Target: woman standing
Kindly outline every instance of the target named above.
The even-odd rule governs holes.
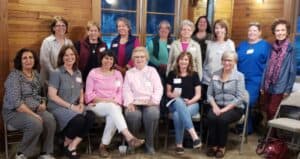
[[[208,41],[206,53],[206,57],[203,66],[203,83],[208,86],[211,80],[212,76],[213,73],[218,70],[222,68],[221,62],[221,58],[224,52],[229,51],[235,51],[235,46],[232,40],[229,39],[228,34],[228,26],[225,20],[219,19],[220,20],[216,20],[213,26],[213,39],[212,41]]]
[[[85,82],[89,72],[92,69],[99,66],[99,62],[98,60],[103,52],[107,50],[107,46],[105,42],[101,40],[100,33],[100,29],[99,25],[95,22],[89,21],[87,24],[87,37],[76,43],[74,45],[77,50],[79,54],[79,70],[81,71],[83,79],[83,82]]]
[[[191,38],[192,34],[194,30],[194,25],[191,21],[187,20],[183,20],[181,23],[180,30],[180,38],[172,43],[169,55],[168,63],[167,68],[167,74],[175,68],[176,62],[177,57],[183,52],[189,52],[192,54],[194,67],[193,65],[193,67],[195,72],[197,72],[200,80],[202,79],[202,64],[201,49],[199,44]]]
[[[251,22],[248,27],[248,40],[242,41],[237,48],[238,57],[238,63],[237,67],[240,72],[244,74],[246,87],[250,97],[249,107],[250,105],[249,113],[248,126],[247,130],[250,135],[253,131],[253,120],[251,115],[252,109],[255,105],[258,99],[259,95],[260,85],[263,73],[266,63],[268,57],[271,50],[271,45],[266,41],[261,38],[261,25],[257,22]]]
[[[183,154],[184,152],[183,145],[182,145],[184,133],[185,128],[189,133],[193,140],[193,148],[199,148],[202,144],[200,139],[195,130],[191,117],[195,115],[199,112],[199,105],[198,101],[200,100],[201,94],[201,90],[200,81],[197,72],[194,72],[193,66],[192,55],[187,52],[182,52],[178,57],[176,61],[176,65],[174,70],[169,73],[167,80],[167,88],[166,92],[168,97],[175,100],[169,107],[169,109],[172,114],[175,130],[176,144],[176,148],[175,150],[177,154]]]
[[[53,115],[46,110],[46,98],[41,96],[42,90],[42,85],[40,81],[40,77],[37,71],[39,64],[36,54],[31,50],[24,48],[18,51],[14,60],[14,68],[8,76],[4,84],[5,90],[4,100],[2,111],[4,121],[6,125],[10,125],[15,128],[22,131],[23,133],[22,141],[17,149],[16,159],[25,159],[34,155],[33,152],[38,145],[41,138],[42,140],[42,150],[39,158],[44,159],[54,159],[51,154],[53,153],[53,146],[56,127],[56,123]]]
[[[262,84],[261,93],[265,95],[265,107],[267,115],[268,120],[271,120],[274,116],[281,101],[291,93],[296,76],[296,54],[295,50],[290,41],[288,37],[290,33],[290,24],[286,20],[282,19],[276,19],[272,25],[272,32],[275,36],[276,39],[272,46],[272,50],[267,62],[266,68],[262,80]]]
[[[213,74],[212,79],[208,88],[207,95],[207,99],[211,106],[211,108],[207,114],[208,122],[209,135],[208,140],[208,147],[207,156],[214,156],[217,158],[223,158],[225,153],[225,148],[227,140],[228,134],[228,128],[229,124],[234,122],[240,119],[243,113],[245,107],[244,102],[246,97],[244,93],[246,93],[245,87],[244,78],[243,74],[237,71],[235,67],[237,60],[237,55],[234,51],[227,52],[222,55],[221,60],[223,67],[219,70]]]
[[[85,111],[84,106],[84,98],[82,82],[82,77],[80,72],[77,66],[78,62],[78,56],[75,48],[71,45],[64,45],[61,49],[59,54],[57,64],[58,68],[54,70],[51,74],[49,82],[48,93],[49,100],[48,104],[49,106],[49,110],[55,117],[59,126],[59,128],[63,133],[65,138],[64,141],[64,149],[66,156],[72,159],[78,159],[79,155],[76,151],[77,147],[82,140],[87,134],[90,129],[93,125],[94,120],[95,116],[92,111]]]
[[[57,66],[57,62],[58,56],[60,50],[63,45],[71,45],[72,41],[66,37],[66,33],[68,32],[68,23],[63,17],[59,16],[55,16],[52,21],[50,27],[51,32],[52,34],[44,39],[41,46],[40,53],[41,73],[41,81],[43,85],[44,86],[48,87],[47,82],[48,84],[49,76],[50,72],[55,70]]]
[[[124,82],[123,92],[124,102],[124,106],[126,107],[125,114],[129,129],[132,132],[136,135],[138,134],[143,121],[143,123],[145,130],[145,145],[146,153],[151,154],[155,154],[154,145],[154,137],[158,124],[160,112],[159,107],[160,101],[163,93],[163,89],[160,78],[155,68],[147,65],[147,63],[149,56],[145,47],[138,47],[133,50],[132,58],[134,63],[134,67],[127,71]]]
[[[208,20],[206,16],[200,16],[197,20],[195,24],[195,30],[192,35],[192,39],[199,43],[201,50],[202,60],[202,62],[203,64],[206,57],[206,51],[207,45],[206,41],[212,39],[212,36],[211,27]]]
[[[111,48],[114,52],[116,56],[117,60],[116,69],[120,71],[124,76],[125,74],[125,73],[129,68],[133,67],[133,63],[131,60],[132,52],[135,47],[140,46],[140,44],[138,38],[132,35],[131,30],[131,25],[128,19],[122,17],[118,19],[117,20],[116,25],[118,32],[119,35],[112,40],[111,44]]]
[[[88,76],[86,84],[86,88],[85,97],[87,103],[89,103],[89,107],[88,109],[93,111],[97,115],[101,117],[105,117],[106,121],[105,128],[103,134],[102,141],[99,147],[100,155],[102,157],[109,157],[109,152],[107,151],[107,147],[110,143],[112,138],[115,133],[116,129],[123,134],[130,147],[138,147],[144,143],[144,140],[138,139],[132,135],[129,131],[125,120],[122,113],[122,106],[123,102],[122,96],[123,78],[120,72],[114,69],[114,67],[116,60],[112,51],[104,51],[100,59],[100,67],[92,69]]]

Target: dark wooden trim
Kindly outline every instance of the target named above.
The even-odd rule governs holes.
[[[4,89],[3,84],[3,80],[4,82],[9,71],[9,64],[8,45],[8,0],[0,0],[0,45],[0,90],[0,112],[2,112],[2,108]],[[0,136],[1,134],[0,141],[1,145],[1,149],[3,149],[4,142],[3,133],[3,128],[2,113],[0,115],[1,119],[0,120]]]

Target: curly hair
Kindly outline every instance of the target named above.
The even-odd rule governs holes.
[[[34,60],[34,65],[32,69],[39,70],[39,62],[38,58],[36,54],[33,50],[27,48],[23,48],[19,50],[19,52],[18,50],[14,59],[14,68],[18,70],[22,70],[23,69],[22,64],[22,57],[25,52],[31,52],[33,56]]]
[[[290,34],[291,28],[290,24],[287,20],[283,19],[275,19],[271,26],[271,30],[273,35],[275,35],[275,30],[277,26],[277,25],[282,24],[284,24],[286,27],[288,36]]]

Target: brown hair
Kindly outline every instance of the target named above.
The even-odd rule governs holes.
[[[248,26],[248,28],[252,27],[253,26],[257,27],[260,32],[261,30],[261,24],[258,22],[250,22]]]
[[[116,24],[116,28],[118,28],[118,22],[120,22],[120,21],[124,22],[127,27],[128,27],[129,31],[129,33],[127,34],[131,35],[131,30],[132,30],[130,21],[126,18],[125,17],[121,17],[117,19]]]
[[[271,26],[272,34],[275,35],[275,30],[276,26],[280,24],[284,24],[286,27],[288,36],[290,33],[291,27],[289,22],[287,20],[283,19],[275,19]]]
[[[217,38],[215,32],[216,25],[220,25],[223,29],[224,27],[226,32],[224,40],[226,41],[227,40],[229,35],[228,34],[228,26],[227,21],[226,21],[223,19],[219,19],[215,21],[213,27],[213,32],[214,40],[218,39]]]
[[[189,61],[188,67],[187,68],[187,72],[190,77],[192,75],[194,70],[193,67],[193,58],[191,53],[189,52],[181,52],[183,53],[179,53],[181,54],[177,57],[175,66],[174,71],[177,77],[181,72],[180,71],[179,60],[186,56],[188,57]]]
[[[62,22],[66,25],[66,33],[68,33],[68,24],[67,20],[60,16],[54,16],[54,17],[51,22],[50,27],[51,32],[54,34],[55,34],[55,32],[53,28],[55,27],[57,22],[61,21]]]
[[[75,63],[74,63],[72,68],[74,69],[72,70],[77,70],[78,68],[78,55],[77,51],[73,45],[63,45],[62,48],[61,48],[58,56],[57,67],[59,67],[63,65],[64,65],[64,63],[63,58],[66,53],[67,50],[70,49],[72,50],[75,56]]]

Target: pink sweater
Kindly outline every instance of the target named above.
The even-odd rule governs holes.
[[[130,104],[134,102],[134,100],[149,100],[156,104],[159,104],[163,93],[163,88],[161,82],[161,80],[155,68],[149,66],[145,66],[142,70],[139,70],[134,67],[128,70],[125,77],[123,89],[124,102],[124,106],[128,106]]]
[[[122,96],[123,78],[120,72],[116,70],[113,71],[115,72],[111,75],[105,75],[101,73],[99,68],[93,68],[88,75],[86,82],[86,84],[85,99],[86,103],[91,103],[96,97],[101,98],[114,99],[115,102],[121,105],[122,105]]]

